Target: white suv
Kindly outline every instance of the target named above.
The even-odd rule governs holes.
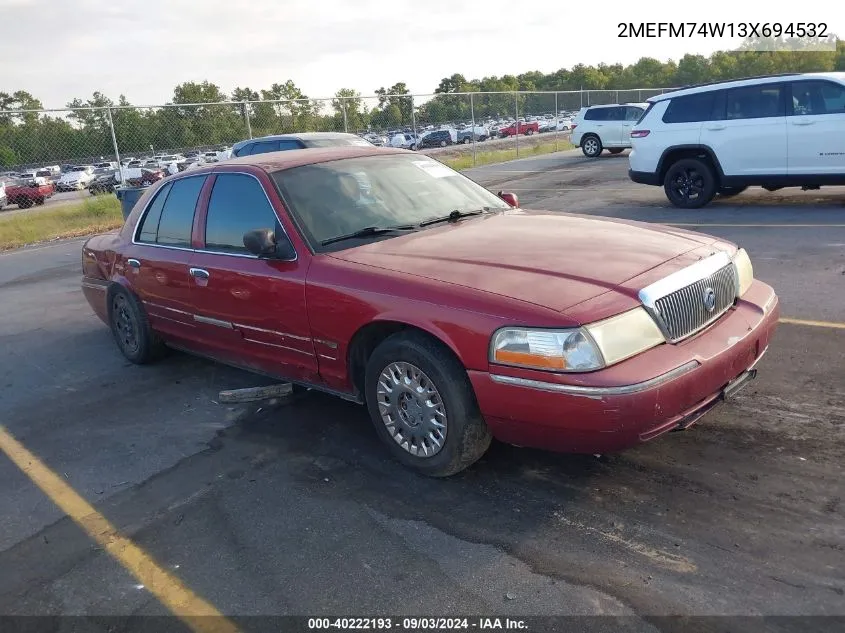
[[[715,197],[736,195],[749,186],[761,186],[770,191],[791,186],[817,190],[821,185],[845,185],[845,72],[778,75],[715,83],[670,92],[651,98],[646,112],[631,132],[633,149],[629,157],[629,177],[635,182],[663,187],[670,202],[679,208],[701,208]]]
[[[649,104],[640,104],[617,104],[585,107],[581,109],[571,124],[571,142],[582,150],[585,156],[593,158],[599,156],[605,148],[612,154],[617,154],[632,146],[630,134],[632,128],[645,112]]]

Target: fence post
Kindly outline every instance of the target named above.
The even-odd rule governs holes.
[[[516,153],[516,157],[519,158],[519,113],[518,106],[519,92],[514,92],[515,100],[515,127]]]
[[[411,106],[411,110],[412,126],[414,141],[414,145],[416,149],[419,149],[418,145],[418,141],[416,124],[415,109],[414,96],[410,94]]]
[[[111,136],[120,178],[120,183],[124,183],[121,161],[112,116],[111,107],[106,107]]]
[[[348,133],[348,120],[347,105],[347,101],[345,97],[341,97],[342,103],[343,118],[344,126],[344,132]]]
[[[471,119],[471,123],[472,127],[471,132],[471,136],[473,148],[473,166],[475,166],[477,162],[477,158],[476,141],[475,137],[476,135],[476,125],[474,115],[474,102],[473,95],[470,91],[469,97],[470,99]]]
[[[638,91],[638,103],[642,103],[642,96],[641,94],[642,92],[639,88]]]
[[[249,113],[248,104],[247,100],[242,102],[243,107],[245,120],[247,128],[248,138],[251,139],[253,138],[251,127],[251,123]]]
[[[560,123],[560,118],[558,100],[558,93],[556,90],[555,95],[555,119],[554,117],[555,125],[555,151],[558,151],[558,142]]]

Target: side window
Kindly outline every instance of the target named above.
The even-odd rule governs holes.
[[[254,143],[249,154],[253,155],[271,152],[278,151],[279,147],[279,141],[262,141],[260,142]]]
[[[626,114],[625,121],[632,121],[636,122],[642,117],[644,110],[640,108],[636,107],[628,106],[626,109]]]
[[[666,123],[677,123],[700,122],[713,119],[714,106],[715,100],[715,91],[701,93],[675,98],[671,100],[663,116],[662,120]]]
[[[727,120],[765,118],[785,116],[785,103],[783,86],[779,84],[764,84],[760,85],[737,88],[727,90],[726,115]]]
[[[792,111],[793,115],[807,115],[840,114],[845,113],[845,86],[828,81],[813,80],[809,81],[801,81],[792,83],[792,98],[793,104]]]
[[[245,156],[250,154],[254,144],[246,144],[237,150],[235,155],[239,157],[241,156]]]
[[[597,121],[603,121],[608,120],[607,116],[609,112],[610,108],[592,108],[587,110],[584,116],[584,120]]]
[[[205,175],[180,179],[173,182],[169,193],[163,207],[158,225],[156,243],[161,245],[185,247],[190,247],[194,214],[200,192],[206,179]]]
[[[159,190],[149,207],[141,223],[140,229],[136,239],[141,242],[155,243],[157,238],[158,228],[162,210],[171,187],[171,183],[168,183]]]
[[[266,228],[274,229],[278,234],[280,227],[275,212],[269,202],[262,186],[254,177],[242,174],[223,174],[218,175],[213,187],[208,206],[206,222],[205,249],[216,251],[242,253],[248,252],[243,243],[243,235],[250,230]]]
[[[279,145],[278,149],[281,151],[292,150],[297,149],[301,149],[304,147],[300,141],[293,139],[285,139],[279,141]]]

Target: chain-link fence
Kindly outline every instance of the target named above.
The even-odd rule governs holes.
[[[0,176],[47,168],[63,171],[74,165],[105,164],[143,166],[177,163],[182,170],[189,164],[222,158],[234,142],[276,134],[315,132],[344,132],[358,135],[378,145],[402,147],[436,154],[448,147],[452,154],[466,153],[468,164],[477,164],[480,151],[505,150],[517,156],[540,144],[553,143],[555,148],[562,147],[573,117],[581,107],[602,104],[640,102],[667,89],[639,89],[631,90],[593,90],[569,92],[493,92],[349,96],[324,99],[177,104],[146,106],[81,107],[72,109],[0,111]]]

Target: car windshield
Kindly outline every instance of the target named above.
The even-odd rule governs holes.
[[[273,173],[273,178],[307,238],[315,249],[324,241],[371,227],[386,227],[416,225],[425,220],[446,216],[454,211],[466,212],[487,209],[509,209],[509,205],[498,197],[466,177],[428,156],[391,154],[386,156],[373,156],[345,159],[297,167]],[[344,247],[347,243],[338,243],[338,247]]]

